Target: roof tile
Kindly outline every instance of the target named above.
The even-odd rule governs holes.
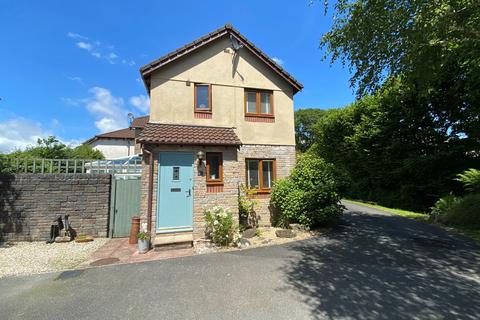
[[[188,125],[178,125],[164,124],[148,123],[144,128],[138,137],[138,141],[143,143],[166,144],[200,145],[232,145],[236,146],[241,145],[241,141],[234,132],[233,128],[200,126]]]

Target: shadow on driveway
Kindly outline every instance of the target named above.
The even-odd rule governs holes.
[[[453,236],[434,226],[404,218],[370,210],[360,206],[347,204],[348,210],[341,225],[324,237],[293,244],[289,247],[299,254],[281,269],[286,275],[289,290],[299,293],[302,300],[310,309],[312,318],[342,319],[346,318],[365,319],[480,319],[480,256],[478,244],[463,237]]]

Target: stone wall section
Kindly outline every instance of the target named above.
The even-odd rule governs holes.
[[[239,166],[240,170],[239,173],[241,184],[246,184],[246,159],[275,159],[276,167],[276,180],[288,176],[295,165],[296,159],[296,155],[295,146],[263,145],[242,145],[238,153]],[[257,215],[259,226],[270,226],[271,224],[272,210],[270,206],[270,194],[259,194],[255,196],[258,203],[255,209]]]
[[[27,241],[46,240],[50,232],[50,227],[55,218],[61,215],[68,214],[73,229],[79,234],[86,234],[98,237],[106,237],[108,232],[111,179],[110,174],[14,174],[0,174],[0,241],[14,240]]]

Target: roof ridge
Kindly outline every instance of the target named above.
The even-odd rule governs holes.
[[[143,66],[139,70],[143,80],[148,89],[150,84],[149,79],[146,79],[152,72],[163,66],[192,51],[197,49],[202,46],[221,37],[226,33],[231,33],[246,45],[246,47],[256,55],[261,60],[268,65],[294,87],[299,92],[304,86],[281,66],[273,60],[244,36],[236,29],[235,29],[231,23],[228,23],[223,26],[189,43],[170,52]]]
[[[119,131],[132,130],[128,127],[124,128],[123,128],[107,132],[102,133],[98,135],[95,136],[100,136],[114,133],[121,132]]]

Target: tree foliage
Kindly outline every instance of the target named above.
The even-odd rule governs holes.
[[[410,0],[406,1],[390,0],[338,0],[333,7],[335,19],[332,29],[323,35],[320,45],[326,49],[326,56],[330,55],[332,60],[339,60],[349,64],[354,72],[352,83],[357,84],[360,96],[379,89],[387,77],[406,76],[425,89],[439,81],[444,73],[455,69],[459,81],[462,77],[465,83],[478,81],[480,34],[480,3],[476,0]]]
[[[314,126],[321,117],[325,114],[326,110],[316,109],[300,109],[295,112],[295,126],[296,146],[299,151],[304,152],[308,149],[315,140],[314,133]]]
[[[389,82],[374,95],[365,97],[346,108],[329,111],[316,125],[316,141],[311,150],[329,162],[333,163],[350,177],[349,196],[360,199],[374,201],[390,206],[413,210],[427,210],[437,199],[453,190],[459,190],[460,186],[452,180],[457,173],[473,166],[478,166],[478,144],[468,137],[452,134],[430,111],[428,102],[419,97],[417,92],[399,80]]]
[[[313,146],[311,150],[343,170],[352,180],[349,190],[350,196],[401,208],[426,211],[438,198],[451,192],[461,193],[462,189],[459,183],[453,180],[456,174],[470,168],[478,168],[480,152],[480,57],[480,3],[475,0],[411,0],[407,1],[387,0],[338,0],[333,7],[335,19],[332,29],[322,36],[321,45],[332,61],[339,60],[349,65],[353,73],[350,83],[357,88],[358,101],[345,108],[329,111],[315,125]]]
[[[25,158],[34,158],[41,159],[39,158],[52,159],[104,159],[104,156],[101,151],[92,149],[91,146],[83,144],[73,148],[68,146],[61,142],[53,136],[50,136],[46,138],[38,138],[36,146],[29,146],[24,150],[16,150],[6,156],[10,157]]]

